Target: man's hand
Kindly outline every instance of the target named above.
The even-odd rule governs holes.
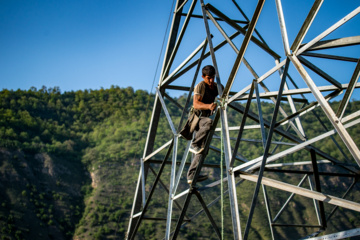
[[[216,109],[217,105],[217,103],[211,103],[209,109],[209,110],[214,111]]]

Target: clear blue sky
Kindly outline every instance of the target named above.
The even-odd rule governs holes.
[[[135,1],[127,0],[0,0],[0,89],[28,89],[33,86],[39,89],[44,85],[48,87],[60,87],[61,91],[108,88],[112,85],[146,90],[150,92],[170,12],[173,4],[173,0],[156,0],[152,1],[144,0]],[[316,26],[320,28],[312,37],[316,36],[329,27],[359,5],[359,0],[326,0],[319,15],[323,20],[318,22]],[[309,0],[304,5],[298,6],[301,1],[284,1],[284,8],[288,9],[285,17],[294,21],[286,21],[289,26],[303,23],[295,19],[304,19],[313,2]],[[259,20],[258,28],[268,43],[282,53],[281,41],[272,44],[271,36],[279,33],[279,27],[276,17],[268,22],[265,18]],[[265,8],[274,9],[274,0],[267,0]],[[349,24],[348,30],[360,29],[359,24]],[[293,40],[297,34],[289,32],[289,39]],[[159,70],[158,69],[155,85],[158,81]]]
[[[94,0],[0,0],[0,89],[28,89],[32,86],[40,88],[44,85],[48,87],[59,86],[62,91],[108,88],[112,85],[123,87],[131,86],[137,89],[150,90],[172,4],[171,1]]]

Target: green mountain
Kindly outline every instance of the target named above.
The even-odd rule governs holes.
[[[10,91],[5,89],[0,92],[0,235],[3,239],[124,239],[127,227],[140,165],[140,159],[142,155],[154,99],[154,95],[142,90],[113,86],[109,89],[91,90],[61,93],[59,88],[50,88]],[[182,239],[216,239],[211,226],[205,216],[201,216],[199,221],[182,233]],[[329,223],[331,230],[355,228],[360,225],[360,214],[345,210],[339,212],[336,217],[337,224]],[[164,223],[145,222],[139,230],[138,239],[163,239]],[[255,212],[251,239],[269,239],[270,235],[266,216]],[[284,213],[284,221],[295,219],[302,215],[312,215],[305,210],[308,203],[298,199],[294,199],[292,210]],[[305,116],[303,122],[305,128],[311,126],[314,137],[325,130],[322,125],[314,124],[315,116]],[[257,144],[240,147],[239,153],[248,158],[261,150]],[[303,229],[278,230],[279,240],[306,233]],[[153,215],[162,217],[167,205],[159,198],[155,198]],[[158,138],[164,136],[167,140],[170,133],[166,119],[159,122]],[[350,179],[335,179],[329,189],[339,191],[338,187],[351,185]],[[178,123],[181,114],[174,103],[168,102],[170,114],[176,117],[174,122]],[[318,147],[322,150],[342,158],[330,142]],[[356,143],[360,142],[360,126],[355,126],[349,130]],[[251,198],[252,184],[241,187],[243,198]],[[265,114],[271,114],[273,104],[264,102],[262,108]],[[219,163],[216,155],[208,154],[207,163]],[[275,205],[282,206],[281,198],[283,193],[279,192],[279,199],[270,199]],[[360,103],[354,100],[348,107],[352,113]],[[241,218],[246,216],[249,206],[241,205]],[[231,224],[227,218],[227,228],[224,232],[231,236]],[[183,104],[186,99],[184,95],[175,100]],[[254,133],[243,138],[261,138]],[[234,118],[229,113],[229,121],[237,122]],[[355,198],[360,196],[351,194],[350,198]],[[199,226],[204,230],[199,232]],[[355,191],[359,190],[358,184]]]

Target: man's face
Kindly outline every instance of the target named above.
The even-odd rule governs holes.
[[[214,85],[214,83],[215,75],[210,76],[206,75],[207,76],[202,76],[203,80],[204,78],[205,83],[209,85],[211,87],[215,86]]]

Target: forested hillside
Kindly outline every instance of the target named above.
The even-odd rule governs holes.
[[[0,92],[0,179],[0,227],[0,235],[6,239],[72,239],[75,231],[88,232],[94,239],[110,233],[108,229],[112,229],[111,234],[116,230],[118,235],[123,235],[131,202],[132,189],[126,187],[130,181],[134,181],[136,173],[132,171],[126,179],[125,165],[134,165],[134,159],[139,159],[144,145],[153,96],[144,91],[135,91],[131,88],[122,89],[114,86],[109,89],[77,91],[61,93],[59,88],[48,88],[12,91],[4,90]],[[101,195],[104,182],[98,172],[107,167],[112,170],[118,168],[111,165],[120,166],[106,184],[118,188],[112,200],[110,194],[104,197],[107,205],[103,205]],[[118,227],[105,226],[112,222]],[[146,106],[150,106],[150,110],[146,112]],[[113,204],[107,203],[114,200]]]
[[[59,88],[48,88],[11,91],[3,89],[0,93],[0,235],[3,239],[123,239],[126,231],[139,169],[154,99],[154,96],[145,91],[113,86],[109,89],[89,90],[61,93]],[[159,239],[163,236],[153,223],[146,223],[146,227],[139,229],[139,237],[145,239]],[[303,119],[304,128],[311,126],[314,136],[324,131],[324,126],[314,125],[315,118],[312,114]],[[260,239],[269,235],[269,229],[260,227],[266,225],[266,216],[259,223],[259,228],[254,227],[254,237]],[[338,216],[339,220],[351,217],[352,229],[360,224],[359,215],[346,213]],[[256,144],[239,150],[243,155],[250,158],[253,153],[259,151]],[[360,128],[358,125],[348,130],[356,143],[360,142]],[[161,119],[159,126],[159,135],[169,136],[168,123]],[[195,226],[183,235],[186,239],[198,239],[198,232]],[[264,115],[271,113],[273,104],[263,102]],[[180,116],[175,106],[169,103],[172,116]],[[324,151],[336,151],[330,145],[317,146]],[[353,111],[359,106],[359,102],[353,101],[348,108]],[[208,163],[217,162],[214,156],[210,154],[207,159]],[[251,196],[252,192],[243,190],[242,194]],[[178,101],[184,103],[185,97],[179,97]],[[298,203],[299,209],[305,209],[303,205]],[[210,232],[212,225],[206,225]],[[233,121],[231,113],[228,121]],[[250,206],[243,206],[245,211]]]

